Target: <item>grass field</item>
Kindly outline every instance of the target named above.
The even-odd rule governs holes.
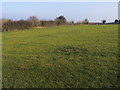
[[[16,88],[30,88],[28,87],[36,88],[40,87],[41,88],[65,88],[63,87],[70,88],[86,88],[91,87],[95,88],[108,87],[118,87],[118,57],[117,59],[118,53],[118,26],[116,25],[82,25],[78,26],[58,26],[39,29],[36,29],[19,31],[3,32],[3,87]]]

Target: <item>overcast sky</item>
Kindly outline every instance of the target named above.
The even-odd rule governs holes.
[[[2,17],[5,18],[14,19],[12,20],[26,19],[30,16],[35,16],[39,18],[41,20],[53,20],[60,15],[61,15],[65,16],[68,21],[81,21],[86,18],[90,20],[88,21],[95,21],[100,22],[104,19],[105,19],[110,22],[116,20],[114,19],[118,18],[118,3],[116,2],[3,2],[2,5]]]

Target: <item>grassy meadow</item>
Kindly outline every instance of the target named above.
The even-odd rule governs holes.
[[[3,57],[2,55],[3,61],[3,87],[10,88],[65,88],[87,88],[94,87],[92,88],[113,87],[118,87],[118,57],[117,59],[118,53],[118,26],[116,25],[77,25],[75,26],[57,26],[38,29],[26,30],[15,31],[7,32],[3,32],[2,36],[3,40],[3,51],[2,49]]]

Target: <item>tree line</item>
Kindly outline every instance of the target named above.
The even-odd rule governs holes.
[[[61,15],[61,16],[55,18],[57,19],[53,20],[40,20],[36,17],[35,16],[31,16],[26,20],[21,20],[15,21],[6,19],[2,19],[2,26],[1,24],[3,33],[5,31],[18,30],[31,29],[29,28],[42,27],[52,26],[65,25],[73,25],[88,24],[120,24],[120,20],[116,19],[115,20],[114,22],[110,23],[106,23],[106,20],[102,20],[102,22],[100,23],[90,23],[88,19],[85,19],[81,22],[76,22],[72,21],[68,22],[65,17]]]
[[[61,25],[67,25],[68,23],[65,17],[64,16],[60,16],[58,17],[54,20],[40,20],[36,17],[35,16],[31,16],[26,20],[20,20],[16,21],[5,19],[2,20],[2,31],[6,31],[17,30],[21,30],[33,28],[38,27],[50,26]]]

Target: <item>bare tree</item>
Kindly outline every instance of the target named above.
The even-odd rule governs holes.
[[[40,21],[39,20],[38,18],[34,16],[30,16],[28,19],[28,21],[32,23],[33,26],[38,26]]]

